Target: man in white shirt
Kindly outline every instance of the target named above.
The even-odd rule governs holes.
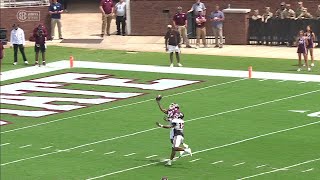
[[[125,4],[124,0],[120,0],[115,6],[116,21],[117,29],[117,35],[121,35],[121,32],[124,37],[125,35],[126,18],[126,2]],[[120,23],[121,25],[121,30],[120,27]]]
[[[14,65],[17,65],[18,57],[17,59],[18,47],[21,53],[25,64],[29,64],[28,63],[24,50],[25,40],[25,36],[24,32],[20,27],[19,29],[19,25],[15,24],[13,24],[13,28],[11,32],[10,40],[11,46],[10,45],[11,49],[13,46],[14,50]]]

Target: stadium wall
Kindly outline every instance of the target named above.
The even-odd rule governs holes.
[[[131,35],[163,35],[166,31],[166,24],[172,24],[171,20],[176,11],[176,7],[179,6],[183,7],[183,11],[185,12],[190,9],[195,0],[131,0]],[[227,8],[229,3],[231,6],[231,8],[247,8],[252,10],[259,9],[262,14],[265,6],[270,6],[273,13],[279,8],[281,2],[284,1],[291,4],[292,9],[296,10],[298,0],[265,0],[267,1],[259,0],[201,0],[205,4],[207,8],[207,15],[214,10],[215,4],[219,4],[222,10],[223,9]],[[320,4],[320,0],[308,0],[304,2],[304,6],[308,8],[308,11],[314,14],[317,8],[317,4]],[[209,22],[207,24],[207,30],[209,35],[213,34],[212,33]],[[231,29],[236,34],[246,36],[243,34],[239,34],[237,27]],[[169,14],[163,13],[163,10],[169,10]],[[240,31],[244,33],[248,31],[242,30]]]

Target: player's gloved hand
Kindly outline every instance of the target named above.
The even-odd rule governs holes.
[[[160,96],[159,94],[156,98],[156,101],[160,101],[162,98],[161,94]]]
[[[158,122],[156,122],[156,125],[159,127],[163,127],[163,125],[162,125]]]

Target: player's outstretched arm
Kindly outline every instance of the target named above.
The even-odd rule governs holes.
[[[161,95],[159,95],[156,97],[156,101],[160,110],[164,113],[167,113],[167,110],[162,107],[160,103],[161,99],[162,99]]]
[[[163,125],[158,122],[156,122],[156,125],[159,127],[169,129],[174,127],[171,125]]]

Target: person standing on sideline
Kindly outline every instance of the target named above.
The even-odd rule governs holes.
[[[308,42],[304,34],[304,31],[302,30],[300,31],[299,32],[297,44],[298,46],[297,52],[298,54],[298,65],[299,67],[297,71],[301,71],[302,62],[301,57],[303,55],[305,63],[305,64],[307,67],[308,71],[311,71],[311,68],[308,66],[307,51]]]
[[[179,32],[179,33],[183,39],[183,40],[186,44],[187,49],[188,48],[191,48],[187,34],[187,29],[188,25],[187,20],[187,14],[182,12],[182,7],[179,6],[177,9],[177,13],[175,14],[173,18],[173,22],[174,28],[177,28]]]
[[[311,59],[311,67],[312,67],[316,66],[314,64],[314,55],[313,51],[314,47],[315,35],[310,25],[308,25],[306,29],[306,34],[305,34],[307,38],[308,43],[307,50],[309,51]],[[307,53],[308,55],[308,52]]]
[[[46,45],[45,43],[47,35],[47,32],[45,27],[41,24],[40,24],[34,29],[33,33],[33,36],[35,40],[35,48],[34,46],[35,52],[35,65],[40,65],[38,61],[39,57],[39,53],[41,50],[42,58],[42,65],[44,66],[46,65],[45,58]]]
[[[49,7],[49,14],[51,14],[51,38],[53,41],[55,34],[55,26],[57,25],[58,27],[59,39],[63,39],[62,34],[62,29],[61,31],[62,26],[61,21],[61,13],[63,13],[63,9],[61,4],[56,1],[58,0],[52,0],[52,2],[50,6]]]
[[[215,11],[211,13],[210,18],[211,23],[212,21],[212,29],[215,36],[215,40],[216,44],[215,47],[223,48],[223,22],[225,18],[223,12],[219,10],[219,5],[216,5]],[[219,36],[219,40],[218,42],[218,38]]]
[[[110,36],[110,25],[114,14],[114,10],[113,1],[111,0],[101,0],[99,8],[102,14],[102,26],[101,37],[104,37],[106,29],[107,27],[107,36]]]
[[[168,25],[168,30],[165,36],[165,50],[170,53],[170,67],[173,67],[173,53],[175,53],[177,61],[177,64],[180,68],[182,65],[180,62],[180,54],[179,56],[180,50],[180,44],[181,40],[180,35],[178,31],[173,29],[171,25]]]
[[[121,33],[124,37],[125,36],[126,20],[126,2],[125,4],[124,0],[120,0],[115,6],[116,21],[117,31],[117,35],[121,35]],[[121,30],[120,27],[120,23],[121,25]]]
[[[13,65],[17,65],[18,61],[17,52],[18,54],[18,47],[21,53],[25,64],[27,65],[28,63],[24,50],[25,40],[25,36],[24,32],[20,27],[19,29],[19,25],[15,24],[13,24],[13,28],[11,32],[10,40],[11,46],[10,45],[11,49],[13,46],[14,50],[14,61]]]
[[[191,8],[188,12],[189,13],[193,12],[194,16],[200,15],[199,14],[200,11],[204,13],[202,14],[205,15],[206,13],[206,8],[204,4],[204,2],[203,4],[200,0],[196,0],[196,3],[193,4]]]
[[[0,39],[0,69],[1,71],[2,59],[3,59],[5,55],[4,48],[2,41]],[[0,74],[1,76],[1,72]]]
[[[206,19],[202,12],[203,11],[199,11],[199,15],[196,18],[196,39],[197,37],[196,44],[196,49],[199,48],[200,44],[200,37],[202,40],[202,42],[205,48],[207,47],[206,38],[206,26],[205,28]]]

